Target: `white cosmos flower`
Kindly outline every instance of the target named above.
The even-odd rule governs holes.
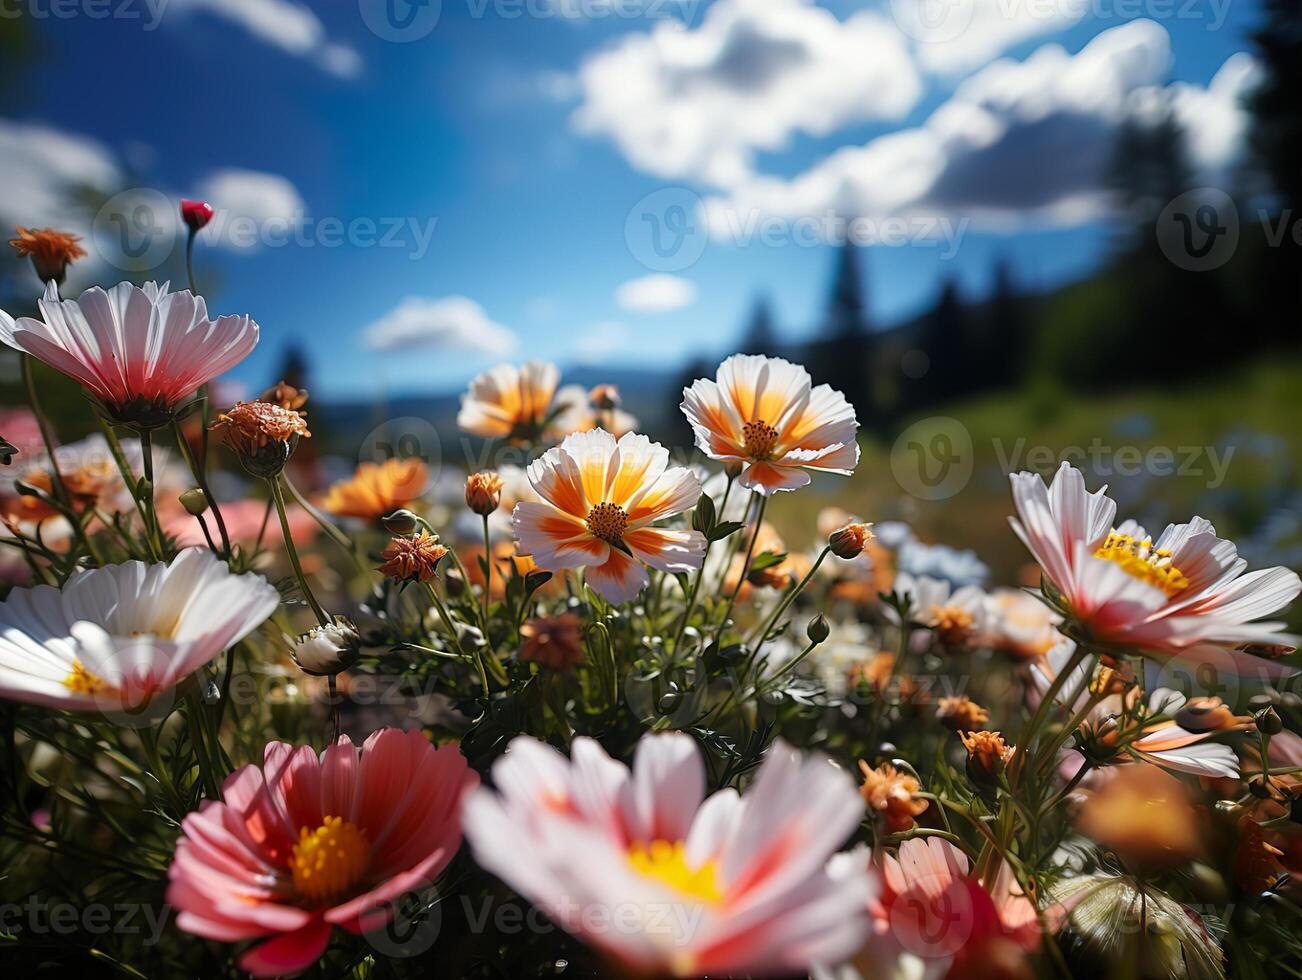
[[[1178,654],[1197,660],[1245,660],[1231,649],[1251,644],[1295,645],[1295,639],[1283,633],[1283,623],[1257,621],[1282,611],[1302,590],[1298,575],[1282,566],[1248,573],[1233,543],[1218,537],[1212,524],[1197,516],[1188,524],[1170,525],[1155,540],[1134,520],[1115,525],[1116,504],[1102,490],[1088,493],[1081,472],[1064,462],[1049,488],[1036,473],[1011,474],[1012,489],[1018,516],[1010,522],[1061,597],[1074,622],[1096,643],[1137,650],[1160,658]]]
[[[949,582],[924,576],[918,577],[901,572],[895,579],[895,591],[911,599],[911,618],[934,631],[939,641],[947,645],[958,646],[974,641],[985,633],[987,626],[989,598],[981,588],[969,584],[953,591]],[[897,619],[893,609],[887,609],[887,616],[893,620]]]
[[[247,635],[271,615],[280,600],[276,589],[258,574],[235,574],[208,550],[195,548],[183,550],[169,565],[132,561],[74,573],[61,590],[47,585],[14,590],[0,606],[0,697],[66,710],[87,711],[141,706],[172,687]]]
[[[1186,703],[1185,695],[1164,687],[1154,689],[1145,704],[1140,705],[1141,689],[1132,686],[1125,694],[1109,694],[1091,707],[1090,670],[1086,664],[1079,664],[1066,679],[1055,699],[1069,717],[1074,717],[1089,707],[1080,728],[1085,732],[1098,731],[1113,719],[1128,730],[1125,752],[1119,752],[1108,765],[1142,761],[1171,770],[1207,777],[1239,778],[1238,758],[1228,745],[1208,740],[1223,733],[1216,730],[1192,732],[1180,727],[1173,719]],[[1038,695],[1042,697],[1056,676],[1066,668],[1075,649],[1072,640],[1063,640],[1032,667],[1032,678]],[[1066,778],[1076,775],[1086,758],[1076,749],[1064,749],[1061,755],[1061,768]]]
[[[479,863],[545,910],[558,924],[639,974],[688,976],[783,975],[805,972],[815,962],[838,963],[857,950],[869,933],[867,907],[875,886],[866,872],[834,878],[825,870],[830,856],[858,825],[865,806],[849,776],[820,757],[805,758],[780,741],[773,745],[743,797],[730,788],[705,797],[705,770],[694,740],[679,732],[644,736],[637,747],[632,770],[609,758],[595,740],[575,738],[570,760],[530,737],[517,737],[491,771],[497,791],[475,790],[465,805],[462,825]]]

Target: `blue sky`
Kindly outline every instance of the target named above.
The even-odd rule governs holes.
[[[1234,54],[1248,50],[1258,5],[1162,0],[953,0],[974,15],[965,35],[921,40],[900,27],[900,10],[913,2],[715,0],[681,7],[659,0],[640,16],[598,16],[601,0],[442,0],[437,26],[409,44],[384,40],[366,25],[379,9],[369,0],[299,6],[286,0],[170,0],[156,22],[142,0],[131,0],[138,19],[33,16],[31,61],[20,98],[11,93],[0,116],[0,151],[38,131],[57,150],[70,139],[86,172],[55,173],[41,153],[2,163],[4,222],[46,223],[63,218],[65,184],[92,183],[107,196],[129,187],[153,188],[166,197],[225,191],[213,205],[249,214],[263,240],[280,215],[301,225],[300,244],[206,245],[197,259],[199,276],[221,281],[210,301],[219,312],[251,312],[263,328],[263,344],[233,376],[253,388],[269,381],[288,342],[307,348],[318,393],[337,397],[458,388],[475,372],[506,358],[660,367],[729,351],[757,294],[768,294],[785,337],[806,337],[818,321],[833,262],[829,245],[745,243],[693,213],[701,254],[647,262],[645,242],[625,233],[645,199],[701,201],[794,235],[831,211],[904,222],[906,245],[869,247],[864,262],[871,313],[884,326],[926,308],[947,276],[980,296],[996,260],[1006,256],[1020,282],[1041,288],[1088,273],[1109,240],[1096,160],[1110,128],[1150,90],[1175,92],[1191,116],[1232,135],[1201,144],[1196,161],[1209,182],[1224,180],[1237,152],[1235,100],[1252,68],[1240,57],[1235,85],[1207,88]],[[388,317],[386,349],[373,349],[363,330]],[[340,245],[330,239],[329,218],[363,232]],[[943,137],[916,137],[938,109],[947,120]],[[393,248],[364,241],[371,220],[377,237],[401,225]],[[120,278],[110,259],[87,268],[98,282]],[[1022,66],[1011,75],[989,64],[1002,56]],[[666,28],[671,10],[687,17],[687,27]],[[957,245],[935,234],[948,221]],[[25,9],[49,12],[47,0],[31,0]]]

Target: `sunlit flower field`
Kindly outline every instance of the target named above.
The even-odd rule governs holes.
[[[256,313],[214,316],[191,288],[126,282],[61,294],[67,266],[83,255],[74,235],[21,228],[13,244],[46,284],[35,318],[0,315],[0,340],[21,352],[29,409],[7,415],[0,490],[9,587],[0,608],[0,848],[6,882],[41,902],[0,906],[0,938],[34,970],[59,907],[105,910],[94,956],[112,976],[544,977],[1193,978],[1299,976],[1302,912],[1291,877],[1301,860],[1302,745],[1284,615],[1302,587],[1291,569],[1253,567],[1201,516],[1145,529],[1068,462],[1051,475],[1014,472],[1005,498],[1009,547],[1024,549],[1031,582],[991,582],[983,560],[853,506],[810,508],[804,550],[785,547],[768,508],[860,468],[859,420],[847,397],[798,364],[776,357],[735,354],[682,390],[681,411],[696,441],[691,457],[642,435],[614,385],[570,386],[551,363],[503,364],[474,379],[462,397],[458,426],[518,461],[467,474],[451,499],[422,460],[397,448],[329,487],[300,486],[295,457],[313,444],[312,399],[284,381],[251,400],[223,403],[213,382],[260,342]],[[36,364],[76,380],[86,393],[87,440],[60,445],[43,406]],[[192,237],[213,209],[187,200],[180,211]]]

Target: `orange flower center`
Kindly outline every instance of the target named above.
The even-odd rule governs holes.
[[[1102,546],[1093,553],[1097,557],[1114,562],[1130,575],[1159,589],[1171,597],[1189,587],[1188,577],[1171,563],[1171,551],[1164,549],[1154,549],[1151,539],[1146,538],[1140,541],[1129,535],[1111,531]]]
[[[941,642],[950,645],[962,645],[970,636],[974,622],[972,614],[962,608],[933,606],[932,613],[935,623],[934,630]]]
[[[757,460],[767,460],[771,455],[779,435],[778,430],[760,419],[744,423],[743,429],[743,438],[746,451],[753,458]]]
[[[686,897],[711,904],[718,904],[723,898],[716,862],[707,862],[693,869],[687,862],[685,844],[681,841],[654,840],[648,844],[634,843],[628,853],[629,864],[638,873],[672,889]]]
[[[586,519],[587,528],[593,536],[608,542],[620,541],[628,527],[628,516],[620,506],[606,501],[592,508]]]
[[[328,903],[344,896],[364,877],[370,862],[370,845],[364,833],[354,825],[337,816],[326,816],[322,824],[315,829],[301,828],[299,841],[294,846],[290,864],[295,886],[300,895],[315,905]]]

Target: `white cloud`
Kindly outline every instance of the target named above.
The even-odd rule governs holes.
[[[596,324],[574,342],[572,349],[572,356],[578,363],[586,365],[598,364],[606,361],[614,354],[626,351],[634,336],[627,324],[607,321]]]
[[[952,75],[979,67],[1015,45],[1045,35],[1058,32],[1080,21],[1088,9],[1087,2],[1031,0],[890,0],[890,10],[900,28],[915,41],[914,51],[919,64],[929,72]]]
[[[215,212],[214,220],[199,234],[206,244],[217,245],[237,250],[252,250],[274,238],[278,241],[283,240],[291,230],[301,224],[305,215],[306,205],[294,184],[283,176],[265,172],[230,168],[213,172],[201,180],[198,186],[198,196],[212,205]]]
[[[364,328],[362,335],[364,345],[376,351],[407,350],[429,347],[477,352],[496,356],[508,354],[516,348],[517,338],[511,330],[493,321],[478,303],[462,295],[436,299],[408,297],[389,313]]]
[[[755,150],[781,151],[797,133],[821,137],[849,124],[875,119],[900,119],[921,96],[921,84],[901,30],[877,12],[861,11],[842,21],[810,0],[716,0],[696,30],[674,21],[661,21],[648,32],[627,33],[614,46],[589,57],[577,71],[583,100],[571,119],[580,132],[609,136],[633,166],[663,178],[690,178],[726,188],[751,176]]]
[[[705,203],[712,233],[724,238],[756,214],[793,220],[828,216],[959,216],[990,227],[1006,227],[1027,219],[1072,224],[1100,217],[1107,205],[1106,178],[1118,126],[1161,87],[1172,63],[1167,31],[1151,21],[1139,20],[1101,33],[1074,56],[1055,44],[1042,46],[1024,61],[999,60],[967,79],[920,127],[887,134],[861,146],[844,147],[792,179],[761,177]],[[1238,152],[1247,122],[1239,100],[1256,75],[1250,59],[1235,55],[1207,88],[1177,84],[1166,89],[1188,129],[1192,162],[1201,174],[1222,169]]]
[[[107,147],[91,138],[42,125],[16,122],[0,118],[0,184],[6,191],[0,198],[0,220],[4,225],[53,226],[83,234],[88,233],[92,216],[72,203],[76,191],[88,188],[102,194],[112,193],[122,182],[122,173],[115,156]]]
[[[683,308],[693,303],[696,298],[696,288],[691,281],[675,276],[661,274],[646,276],[623,283],[615,291],[615,302],[624,310],[641,313],[661,313]]]
[[[175,9],[206,12],[235,24],[260,40],[290,54],[316,63],[322,70],[341,78],[350,79],[358,76],[363,68],[361,56],[352,47],[329,40],[324,24],[310,8],[293,0],[169,0],[170,6]]]

